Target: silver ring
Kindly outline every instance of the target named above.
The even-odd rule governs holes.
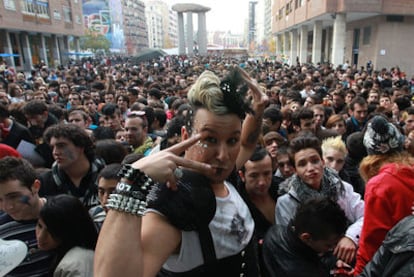
[[[174,176],[179,179],[183,177],[183,170],[181,168],[177,167],[174,171]]]

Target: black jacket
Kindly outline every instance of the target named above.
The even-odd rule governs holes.
[[[29,129],[16,121],[13,121],[13,124],[8,135],[2,142],[16,149],[22,140],[24,140],[33,144],[34,144],[34,139]]]
[[[384,241],[381,246],[375,254],[372,260],[365,267],[363,271],[359,276],[362,277],[372,277],[376,276],[389,277],[406,277],[414,275],[414,216],[412,215],[403,219],[389,231]]]
[[[353,158],[348,155],[346,155],[344,166],[340,173],[340,178],[349,183],[353,186],[355,192],[359,193],[360,194],[362,199],[364,198],[365,188],[365,183],[361,176],[359,172],[359,168],[360,162]]]
[[[284,227],[276,225],[270,228],[265,238],[263,249],[263,255],[266,268],[271,276],[308,277],[326,277],[330,276],[330,269],[334,268],[336,260],[332,253],[328,253],[321,257],[314,251],[300,240],[291,230],[292,226]]]

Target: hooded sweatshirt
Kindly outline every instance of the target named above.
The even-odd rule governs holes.
[[[364,219],[357,256],[357,262],[355,268],[355,275],[360,274],[365,266],[372,258],[375,253],[382,243],[388,231],[403,218],[411,214],[411,209],[414,199],[414,167],[406,165],[394,163],[383,165],[377,175],[373,177],[367,182],[365,194],[365,202]]]

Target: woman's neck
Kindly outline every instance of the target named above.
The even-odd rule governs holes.
[[[228,189],[227,188],[224,183],[223,181],[222,183],[212,184],[211,187],[215,196],[218,197],[226,197],[229,193]]]

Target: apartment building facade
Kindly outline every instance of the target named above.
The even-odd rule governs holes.
[[[410,74],[414,74],[414,64],[409,57],[414,56],[414,38],[413,34],[414,22],[414,0],[274,0],[272,10],[272,32],[276,39],[276,54],[291,63],[302,62],[329,62],[338,65],[348,62],[359,67],[371,62],[375,69],[388,68],[398,65],[403,70]]]
[[[125,54],[134,56],[138,54],[143,50],[148,48],[148,30],[147,23],[145,15],[145,2],[138,0],[121,0],[122,6],[123,31],[125,38],[125,47],[126,49]]]
[[[68,53],[70,48],[79,51],[79,38],[83,35],[84,31],[82,19],[82,0],[5,0],[0,2],[0,51],[3,55],[10,54],[15,54],[9,57],[1,57],[6,61],[8,65],[20,70],[29,71],[33,66],[42,62],[53,67],[66,63],[68,59]]]

